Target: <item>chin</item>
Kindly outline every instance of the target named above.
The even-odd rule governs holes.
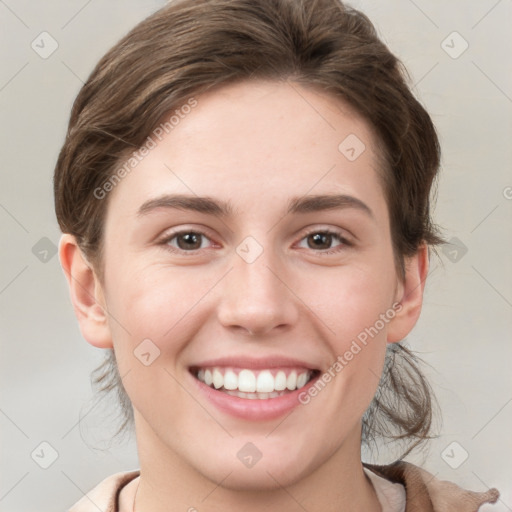
[[[255,467],[249,468],[242,468],[237,465],[233,465],[221,474],[217,472],[209,476],[209,479],[221,487],[232,491],[245,492],[266,492],[280,489],[292,485],[300,480],[307,472],[306,470],[300,471],[296,464],[272,464],[268,466],[263,465],[263,461],[260,461]]]
[[[237,440],[237,449],[233,455],[219,457],[212,454],[209,458],[206,454],[195,468],[205,477],[216,485],[229,490],[242,492],[271,491],[295,484],[314,471],[321,464],[320,460],[310,460],[311,454],[304,453],[296,447],[291,450],[289,446],[277,452],[268,446],[263,446],[263,442],[259,443],[262,450],[258,455],[255,445],[251,445],[249,441],[240,443],[238,437]],[[227,448],[225,453],[232,452]],[[241,443],[243,448],[238,448]],[[206,467],[204,461],[208,461]]]

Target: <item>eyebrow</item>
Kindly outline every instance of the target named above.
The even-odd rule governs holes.
[[[306,213],[334,209],[353,208],[361,211],[373,218],[374,216],[372,211],[369,206],[359,199],[349,195],[341,194],[334,195],[315,195],[305,196],[298,198],[294,198],[290,201],[287,213]]]
[[[222,217],[234,216],[235,210],[229,202],[214,199],[207,197],[192,196],[188,195],[172,194],[170,195],[163,195],[147,201],[138,209],[137,216],[143,216],[148,214],[155,210],[163,208],[168,209],[172,209],[187,210]],[[312,195],[292,198],[288,205],[287,214],[302,214],[327,210],[351,208],[359,210],[373,218],[374,216],[372,210],[361,200],[352,196],[343,194]]]

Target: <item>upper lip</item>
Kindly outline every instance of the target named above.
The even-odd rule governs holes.
[[[220,358],[212,359],[193,364],[190,368],[232,367],[258,370],[287,367],[300,368],[311,370],[316,370],[317,367],[307,362],[295,358],[291,358],[280,356],[273,356],[261,358],[246,357],[240,356],[229,356]]]

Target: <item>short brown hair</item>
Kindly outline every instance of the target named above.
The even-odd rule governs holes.
[[[139,148],[162,118],[191,98],[216,87],[243,80],[266,79],[318,87],[350,104],[368,123],[376,135],[383,164],[381,171],[390,217],[392,240],[398,269],[403,273],[403,257],[413,255],[423,243],[434,245],[441,241],[430,216],[430,193],[440,162],[440,150],[435,128],[428,114],[410,91],[406,72],[401,63],[379,38],[373,25],[364,14],[336,0],[179,0],[170,3],[136,26],[100,60],[74,102],[67,135],[56,165],[54,180],[56,214],[62,231],[73,234],[100,277],[102,273],[101,247],[107,200],[98,199],[93,192],[112,176],[115,167],[131,152]],[[387,362],[377,394],[363,420],[363,438],[367,442],[377,435],[412,440],[413,446],[430,436],[433,397],[412,353],[401,344],[390,344]],[[117,390],[124,404],[128,403],[111,353],[97,379],[106,390]],[[124,405],[126,423],[131,419],[131,407]]]

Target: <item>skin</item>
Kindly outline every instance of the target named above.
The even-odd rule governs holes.
[[[395,268],[387,206],[379,173],[375,140],[369,127],[348,105],[322,91],[289,83],[254,81],[230,85],[198,97],[198,104],[110,194],[105,226],[104,279],[101,283],[69,234],[62,235],[59,257],[69,282],[71,297],[84,339],[98,348],[114,348],[124,385],[133,405],[141,476],[122,496],[129,503],[138,485],[135,510],[167,511],[194,508],[200,511],[242,510],[379,511],[379,503],[361,464],[361,418],[373,398],[383,366],[386,345],[403,339],[412,329],[420,312],[428,261],[426,247],[407,260],[405,280],[400,279]],[[247,421],[220,411],[193,387],[188,367],[200,361],[227,355],[296,357],[325,372],[365,328],[370,326],[396,302],[402,308],[313,400],[296,408],[287,417],[264,421]],[[226,217],[170,208],[159,208],[138,216],[140,205],[163,194],[198,195],[231,203],[234,214]],[[354,206],[286,215],[289,199],[320,194],[345,194],[364,202],[372,214]],[[178,230],[205,232],[206,237],[192,254],[179,249],[177,237],[165,242]],[[350,133],[365,143],[366,150],[352,163],[337,148]],[[248,235],[254,238],[264,251],[253,263],[247,263],[235,250]],[[161,354],[147,367],[132,354],[143,339],[151,339]],[[236,454],[249,441],[263,454],[261,460],[250,469],[242,465]],[[339,231],[348,245],[334,237],[319,249],[307,235],[327,229]]]

